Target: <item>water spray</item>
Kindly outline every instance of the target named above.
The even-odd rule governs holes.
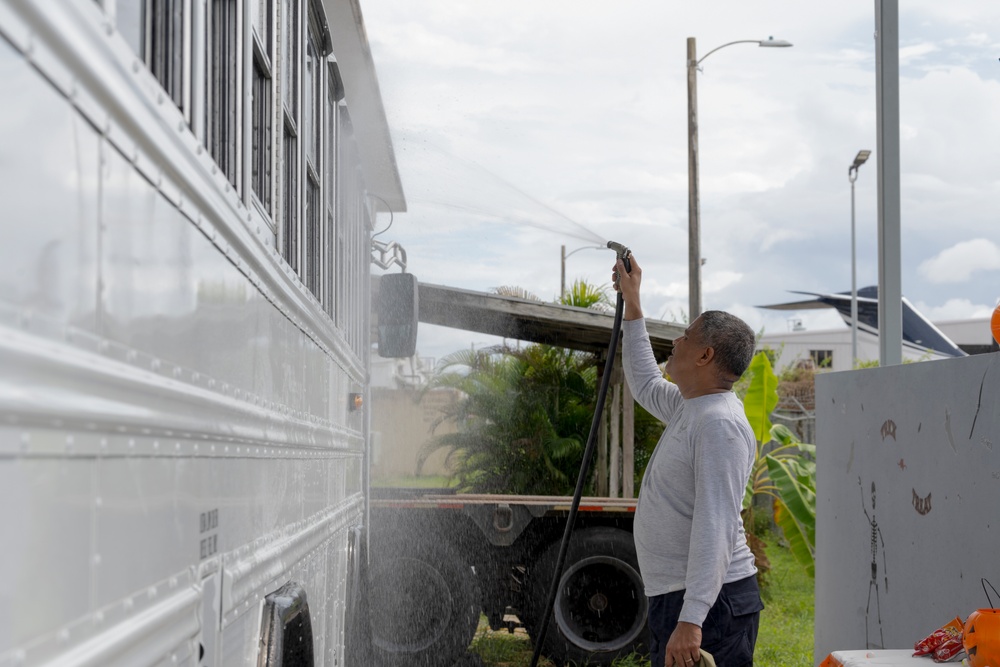
[[[585,482],[593,456],[609,383],[620,338],[624,307],[624,298],[618,290],[612,335],[607,354],[607,358],[598,393],[594,415],[574,494],[559,551],[544,613],[538,621],[540,625],[535,634],[534,651],[530,666],[536,667],[540,656],[554,607],[562,576],[569,544],[580,503]],[[618,259],[622,260],[626,272],[631,274],[631,250],[619,242],[607,241],[607,247],[615,251]],[[614,283],[617,290],[619,279],[616,271]]]

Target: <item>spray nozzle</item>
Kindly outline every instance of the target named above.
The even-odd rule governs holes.
[[[615,251],[618,258],[622,260],[627,273],[631,273],[631,263],[630,259],[631,253],[630,249],[623,244],[612,241],[607,241],[607,247]],[[616,272],[614,282],[616,290],[618,288],[619,280]]]
[[[612,241],[607,241],[607,247],[615,251],[618,258],[624,260],[628,258],[630,254],[630,250],[623,244]]]

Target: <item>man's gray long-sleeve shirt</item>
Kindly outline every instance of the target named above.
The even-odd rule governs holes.
[[[634,522],[634,538],[646,595],[650,597],[685,589],[684,603],[679,620],[701,626],[724,583],[731,583],[756,574],[755,560],[748,546],[740,513],[745,490],[755,456],[756,441],[740,401],[731,391],[684,400],[676,386],[664,379],[655,361],[643,319],[623,321],[623,363],[625,375],[636,401],[667,426],[651,457],[643,477]]]

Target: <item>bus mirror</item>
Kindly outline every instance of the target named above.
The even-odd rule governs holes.
[[[412,274],[401,273],[384,275],[379,278],[377,315],[378,355],[385,358],[401,358],[414,356],[416,349],[418,314],[418,282]]]

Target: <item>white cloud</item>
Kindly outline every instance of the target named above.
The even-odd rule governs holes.
[[[927,42],[919,44],[904,46],[899,49],[899,58],[901,66],[911,60],[917,60],[938,50],[938,46]]]
[[[961,298],[954,298],[946,301],[942,306],[931,306],[922,302],[917,302],[914,306],[919,312],[933,322],[984,317],[990,316],[994,308],[993,306],[972,303],[969,299]]]
[[[654,279],[643,276],[643,292],[663,297],[674,298],[688,297],[688,281],[673,281],[668,283],[662,284]]]
[[[735,271],[725,270],[705,272],[703,268],[703,291],[708,294],[722,292],[726,288],[739,282],[742,278],[743,274]]]
[[[1000,246],[987,239],[981,238],[962,242],[942,251],[935,256],[921,263],[919,271],[931,283],[957,283],[969,281],[975,271],[1000,269]]]
[[[415,21],[388,26],[379,33],[380,44],[388,57],[411,60],[411,64],[427,67],[450,69],[467,69],[499,74],[530,71],[535,68],[530,59],[519,53],[507,51],[498,46],[466,41],[461,33],[449,35],[433,31]]]

